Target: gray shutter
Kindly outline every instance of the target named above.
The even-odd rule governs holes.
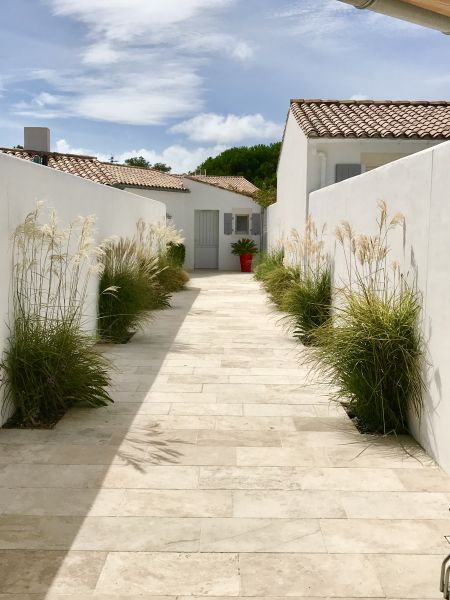
[[[260,235],[261,231],[261,217],[260,213],[253,213],[251,219],[251,234],[257,236],[255,235]]]
[[[232,213],[224,213],[224,234],[227,235],[231,235],[232,233]]]
[[[362,169],[361,164],[336,164],[336,173],[335,182],[339,182],[347,179],[361,174]]]

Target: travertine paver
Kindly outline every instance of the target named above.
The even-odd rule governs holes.
[[[445,537],[450,533],[450,481],[409,437],[383,439],[357,433],[340,406],[330,406],[324,389],[307,379],[307,369],[299,361],[299,348],[284,331],[259,288],[248,274],[196,273],[188,290],[174,297],[175,310],[159,313],[151,326],[128,345],[106,348],[117,369],[113,375],[115,405],[96,410],[74,409],[51,431],[0,431],[0,600],[135,600],[139,599],[194,600],[207,596],[223,600],[240,597],[266,598],[415,599],[439,598],[438,584],[440,561],[450,549]]]

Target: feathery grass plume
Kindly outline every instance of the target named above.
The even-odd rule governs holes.
[[[298,266],[302,272],[313,271],[321,268],[326,258],[324,254],[324,243],[323,239],[326,227],[325,224],[319,233],[313,220],[310,216],[305,225],[305,229],[303,234],[293,228],[284,243],[284,247],[286,252],[285,263],[292,264]]]
[[[342,224],[338,229],[337,238],[344,253],[348,272],[347,279],[339,293],[332,322],[328,321],[314,332],[315,346],[309,354],[309,359],[323,380],[336,390],[335,399],[342,402],[364,430],[386,434],[393,432],[399,433],[407,431],[407,419],[411,411],[420,418],[423,386],[422,369],[424,357],[423,342],[418,323],[421,311],[421,296],[413,284],[407,284],[407,278],[401,271],[398,263],[388,264],[390,250],[389,239],[396,227],[404,224],[404,217],[398,213],[390,220],[385,201],[378,204],[377,232],[371,236],[354,234],[349,225]]]
[[[29,427],[52,426],[75,401],[94,406],[106,405],[111,399],[106,390],[110,380],[105,359],[94,350],[92,337],[83,332],[84,308],[91,274],[98,271],[97,259],[98,253],[91,235],[94,220],[92,216],[77,219],[65,229],[59,229],[56,212],[51,211],[49,223],[40,225],[41,203],[15,230],[13,238],[12,269],[12,311],[13,317],[8,347],[0,364],[7,409],[12,415],[9,425]]]
[[[137,232],[136,239],[139,251],[148,256],[158,256],[159,264],[159,271],[157,278],[160,286],[166,293],[170,293],[182,290],[189,279],[189,275],[182,267],[182,265],[176,264],[171,259],[170,249],[176,247],[183,246],[184,240],[180,231],[171,223],[165,223],[161,222],[154,224],[149,224],[140,219],[137,224]]]
[[[142,218],[137,223],[137,230],[135,238],[137,246],[142,253],[150,256],[158,255],[165,256],[170,246],[182,245],[185,241],[181,234],[182,232],[175,227],[172,223],[161,222],[155,223],[146,223]]]
[[[305,345],[311,345],[315,340],[313,334],[316,328],[321,326],[329,320],[331,313],[332,291],[329,258],[325,251],[323,238],[325,231],[325,225],[319,232],[314,222],[310,216],[305,226],[305,230],[302,234],[296,230],[292,231],[285,244],[290,263],[296,265],[298,272],[296,280],[285,293],[280,306],[282,311],[286,312],[285,322],[295,337]]]

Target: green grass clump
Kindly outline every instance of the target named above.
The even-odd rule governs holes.
[[[254,270],[254,276],[256,280],[260,281],[264,281],[265,277],[272,271],[276,268],[282,266],[283,264],[284,253],[282,249],[278,250],[274,250],[267,252],[263,252],[259,254],[256,260],[256,264]]]
[[[337,311],[334,326],[330,321],[315,331],[316,346],[312,350],[312,360],[324,379],[336,388],[336,396],[368,431],[385,434],[393,432],[400,433],[407,431],[407,420],[410,410],[420,415],[423,382],[421,372],[423,354],[421,337],[418,327],[418,320],[421,309],[420,295],[410,289],[399,290],[387,296],[366,288],[364,293],[347,292],[345,306]]]
[[[184,264],[186,251],[184,243],[176,243],[170,242],[167,246],[167,259],[169,263],[175,266],[182,268]]]
[[[299,269],[296,267],[287,267],[282,265],[276,267],[268,273],[266,275],[262,283],[272,302],[279,308],[281,307],[285,296],[288,291],[299,279]]]
[[[13,333],[11,337],[1,365],[5,378],[4,392],[7,406],[11,406],[13,415],[8,424],[12,426],[33,427],[52,426],[75,403],[80,403],[95,407],[107,405],[111,400],[106,390],[110,382],[105,359],[94,350],[92,338],[80,331],[78,327],[64,322],[46,323],[41,319],[23,317],[15,320]]]
[[[164,255],[160,255],[158,259],[159,271],[157,277],[158,282],[162,289],[169,293],[180,291],[185,288],[186,283],[189,281],[189,274],[181,267],[172,263],[168,257]]]
[[[294,281],[284,294],[281,303],[281,310],[288,314],[287,321],[294,336],[305,345],[309,345],[314,342],[314,331],[328,322],[331,314],[332,292],[330,267],[325,266],[321,269],[311,270],[306,273],[300,273],[298,280]]]
[[[128,268],[124,266],[121,270],[113,271],[105,270],[100,280],[99,311],[98,329],[101,339],[105,341],[119,342],[126,338],[129,333],[141,328],[150,320],[151,312],[155,307],[153,300],[153,287],[139,269]]]
[[[98,328],[100,337],[105,341],[120,342],[125,340],[129,334],[145,326],[151,318],[152,311],[169,306],[170,292],[159,282],[160,270],[158,256],[147,256],[142,253],[134,240],[122,239],[118,241],[109,242],[105,247],[102,258],[104,266],[99,285],[99,309]]]

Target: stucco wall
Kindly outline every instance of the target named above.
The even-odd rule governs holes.
[[[150,222],[165,220],[165,208],[163,204],[148,199],[144,200],[134,195],[67,174],[0,153],[0,272],[1,276],[0,297],[0,353],[6,347],[8,332],[9,293],[11,273],[11,236],[14,229],[35,206],[37,201],[46,201],[46,207],[56,209],[61,226],[66,226],[79,215],[96,215],[95,238],[97,242],[114,235],[123,236],[130,236],[135,233],[137,220],[141,217]],[[97,282],[92,280],[86,308],[86,328],[94,332],[97,307]],[[6,417],[0,411],[0,421]]]
[[[194,268],[194,210],[219,210],[219,270],[239,270],[239,258],[230,253],[230,244],[243,237],[248,237],[252,239],[259,245],[260,236],[226,235],[224,233],[224,213],[260,213],[260,207],[251,198],[207,184],[198,182],[185,178],[184,185],[191,191],[187,193],[128,188],[134,193],[159,200],[166,205],[167,213],[172,217],[172,221],[178,228],[182,229],[186,247],[186,260],[185,267],[190,270]]]
[[[392,259],[400,260],[404,270],[416,275],[418,286],[423,295],[423,309],[422,330],[427,344],[429,365],[426,370],[427,390],[424,396],[424,411],[421,423],[411,422],[412,431],[418,440],[446,471],[450,473],[450,438],[449,434],[450,412],[450,332],[447,306],[450,295],[450,204],[449,200],[450,178],[450,143],[445,143],[362,175],[320,190],[310,194],[310,211],[317,224],[327,223],[329,233],[343,219],[348,220],[357,232],[375,234],[378,199],[385,199],[391,213],[402,212],[406,218],[405,231],[396,231],[392,239]],[[345,268],[341,252],[330,233],[326,238],[329,250],[335,258],[335,281],[345,276]]]
[[[307,139],[298,125],[293,115],[289,112],[277,172],[277,202],[268,208],[267,215],[267,224],[268,246],[272,247],[293,228],[301,228],[305,222],[306,214],[307,168],[307,156],[308,150]]]
[[[309,193],[335,183],[336,164],[361,164],[364,173],[367,164],[368,168],[421,151],[441,143],[441,141],[420,140],[344,139],[307,139],[292,114],[289,113],[284,136],[278,169],[277,203],[268,209],[268,242],[271,247],[293,228],[302,229],[308,212]]]

